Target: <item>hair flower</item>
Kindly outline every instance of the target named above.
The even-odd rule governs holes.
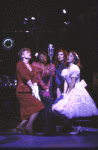
[[[35,57],[37,58],[39,53],[35,53]]]
[[[78,55],[76,54],[77,59],[79,59]]]

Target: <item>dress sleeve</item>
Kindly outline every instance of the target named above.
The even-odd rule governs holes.
[[[50,78],[47,85],[43,82],[42,77],[47,76],[51,75],[50,74],[50,63],[47,67],[47,70],[43,70],[42,74],[39,74],[38,77],[40,86],[41,86],[45,91],[47,87],[49,90],[50,84]],[[52,77],[53,79],[53,75],[55,74],[55,66],[56,65],[52,64]]]
[[[45,90],[46,90],[46,86],[43,81],[42,78],[42,71],[43,71],[40,64],[37,62],[33,62],[32,65],[33,66],[36,68],[37,75],[38,83],[41,87],[42,88]]]
[[[23,80],[26,82],[31,79],[30,78],[28,75],[27,69],[23,62],[21,61],[20,60],[17,64],[17,70]]]
[[[56,71],[55,80],[56,88],[60,88],[61,83],[59,77],[57,68],[56,67]]]
[[[56,65],[52,64],[52,75],[56,74],[55,73],[55,66]],[[48,71],[50,75],[50,64],[47,66],[48,70]]]
[[[68,69],[63,69],[61,73],[61,76],[65,77],[68,73]]]
[[[80,70],[78,66],[76,65],[72,65],[71,69],[70,70],[70,75],[69,73],[70,77],[76,77],[77,78],[79,76],[80,72]]]
[[[32,65],[32,78],[33,76],[32,82],[35,83],[35,82],[38,83],[38,76],[37,72],[36,67]]]
[[[50,75],[50,65],[51,64],[47,65],[47,69],[45,70],[43,70],[42,76],[46,76]],[[52,64],[52,75],[55,75],[55,66],[56,65]]]
[[[36,70],[37,74],[42,73],[42,69],[39,63],[37,62],[33,62],[32,65],[33,66],[37,69]]]
[[[41,87],[42,87],[45,91],[47,87],[45,83],[44,83],[40,74],[38,74],[38,82]]]

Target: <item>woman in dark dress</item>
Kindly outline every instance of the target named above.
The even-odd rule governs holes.
[[[35,134],[32,127],[34,122],[34,121],[38,115],[39,111],[40,111],[45,108],[44,107],[42,103],[39,99],[38,91],[37,80],[36,68],[32,65],[29,64],[29,60],[31,59],[31,52],[29,48],[24,48],[20,50],[18,54],[20,57],[22,61],[19,61],[17,64],[17,74],[18,84],[16,90],[16,95],[19,101],[20,105],[20,112],[22,121],[16,128],[17,132],[20,131],[23,133],[25,133],[27,132],[33,135],[34,134]]]
[[[61,73],[63,69],[66,69],[66,65],[67,55],[68,55],[66,51],[61,49],[60,48],[57,52],[57,54],[55,58],[55,68],[56,72],[54,73],[56,73],[55,78],[56,93],[57,99],[53,102],[56,103],[63,97],[62,92],[63,92],[64,78],[65,77],[61,76]]]
[[[67,69],[67,68],[66,64],[68,55],[67,51],[60,49],[57,51],[57,53],[55,57],[55,63],[54,61],[55,65],[55,71],[56,69],[55,74],[56,74],[55,77],[55,85],[56,97],[56,101],[55,99],[54,104],[58,103],[63,97],[64,89],[64,78],[65,77],[61,76],[61,73],[63,69]],[[59,113],[52,112],[54,120],[54,124],[57,125],[58,123],[58,122],[62,124],[63,124],[64,130],[65,132],[66,128],[67,126],[67,130],[70,130],[71,128],[71,126],[67,118],[66,119],[64,115],[60,115]]]

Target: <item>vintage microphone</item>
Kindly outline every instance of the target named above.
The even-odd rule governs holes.
[[[54,54],[54,49],[52,44],[49,44],[48,51],[48,55],[50,58],[50,87],[49,92],[50,90],[50,95],[49,108],[49,129],[51,135],[51,125],[52,111],[52,104],[53,100],[52,91],[52,58]]]

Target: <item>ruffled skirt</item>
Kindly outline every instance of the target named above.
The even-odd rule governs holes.
[[[98,110],[94,101],[85,88],[86,84],[84,80],[81,81],[75,85],[75,87],[71,90],[69,94],[66,95],[65,99],[62,99],[55,104],[52,105],[52,111],[56,110],[57,111],[62,114],[63,114],[68,118],[70,119],[74,117],[89,117],[94,115],[98,115]]]

